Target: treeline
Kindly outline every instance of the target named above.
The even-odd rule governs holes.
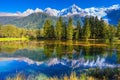
[[[39,29],[33,30],[21,28],[19,28],[13,25],[0,25],[0,37],[4,38],[9,37],[17,37],[15,38],[26,37],[32,39],[38,39],[38,40],[42,39],[46,39],[63,40],[81,40],[85,39],[83,40],[94,39],[100,39],[112,41],[114,40],[114,37],[116,37],[120,38],[120,22],[119,22],[117,27],[108,24],[102,19],[99,20],[97,17],[91,17],[93,16],[89,17],[87,17],[89,16],[85,17],[84,23],[82,26],[80,21],[77,21],[77,26],[75,26],[74,27],[72,18],[69,18],[68,22],[67,23],[63,22],[62,16],[61,18],[60,16],[56,22],[56,25],[51,24],[53,23],[52,20],[48,19],[45,21],[43,27]]]
[[[38,30],[28,30],[23,28],[19,28],[13,25],[9,24],[7,25],[0,25],[0,38],[20,38],[24,37],[29,38],[35,38],[36,36],[36,31]]]
[[[62,17],[58,17],[60,18],[58,19],[55,26],[52,25],[52,20],[49,19],[45,21],[43,28],[44,35],[44,39],[50,39],[65,40],[81,40],[96,39],[100,39],[104,40],[113,41],[114,39],[114,37],[119,37],[120,39],[120,21],[119,23],[117,27],[116,27],[112,25],[107,24],[103,19],[100,19],[100,20],[96,17],[91,17],[93,16],[89,17],[88,16],[86,17],[85,18],[84,23],[83,25],[79,24],[82,22],[78,21],[77,22],[77,26],[74,26],[73,23],[72,18],[69,18],[68,23],[63,22]]]

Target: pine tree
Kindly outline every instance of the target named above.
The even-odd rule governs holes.
[[[117,28],[117,36],[120,40],[120,20],[119,20]]]
[[[50,27],[49,33],[49,37],[50,39],[54,39],[55,37],[55,33],[54,26],[52,24]]]
[[[109,33],[108,35],[109,41],[110,42],[112,42],[114,39],[116,33],[116,29],[113,25],[109,25],[109,31],[108,29]]]
[[[108,40],[109,28],[108,24],[104,22],[103,27],[103,32],[102,30],[103,38],[106,42]]]
[[[90,28],[89,19],[86,17],[84,26],[83,33],[85,40],[88,40],[90,37],[91,32]]]
[[[94,39],[95,37],[95,27],[96,29],[95,24],[95,18],[96,17],[90,16],[89,23],[90,24],[91,36],[92,37],[89,37]]]
[[[63,25],[62,18],[63,17],[60,17],[57,22],[56,25],[56,37],[59,41],[62,37]]]
[[[72,18],[69,18],[67,30],[67,38],[68,40],[72,40],[73,38],[73,25]]]
[[[99,27],[98,29],[99,25],[99,21],[97,16],[96,15],[95,20],[94,25],[95,23],[94,32],[95,36],[93,37],[98,38],[99,36]]]
[[[65,22],[64,21],[63,25],[62,38],[62,39],[66,40],[67,38],[67,26]]]
[[[51,34],[50,36],[51,32],[52,21],[48,19],[47,19],[44,24],[44,28],[43,26],[44,32],[44,38],[46,39],[50,38]]]
[[[2,37],[2,25],[0,25],[0,37]]]
[[[81,26],[80,21],[77,21],[77,26],[76,30],[75,39],[78,40],[81,38]]]
[[[106,24],[104,20],[101,18],[101,20],[99,22],[99,28],[98,26],[99,30],[99,38],[102,39],[104,35],[103,33],[104,25],[105,24]]]

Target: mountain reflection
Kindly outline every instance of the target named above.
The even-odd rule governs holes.
[[[73,72],[80,74],[87,71],[92,68],[94,69],[97,68],[101,69],[110,68],[119,68],[120,66],[120,52],[118,46],[116,47],[114,44],[114,48],[110,46],[86,46],[76,45],[75,43],[69,42],[71,43],[67,42],[53,41],[52,45],[51,43],[52,42],[46,41],[42,42],[31,42],[19,43],[15,43],[18,44],[14,46],[12,42],[8,44],[0,43],[1,44],[0,53],[0,72],[2,77],[4,78],[9,75],[14,75],[19,73],[23,73],[24,75],[28,76],[32,74],[44,74],[48,76],[49,77],[51,77],[55,76],[60,77],[64,75],[69,75]],[[14,51],[11,51],[12,50]]]

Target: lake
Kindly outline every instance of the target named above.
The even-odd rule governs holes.
[[[36,76],[41,75],[47,77],[57,77],[59,78],[64,76],[65,75],[70,76],[70,74],[75,72],[77,76],[80,76],[82,74],[93,75],[92,73],[96,70],[100,71],[101,75],[106,73],[101,71],[103,70],[112,70],[113,72],[111,73],[113,76],[108,76],[110,80],[114,79],[114,71],[115,72],[120,75],[120,44],[104,44],[104,42],[100,41],[92,41],[92,40],[88,42],[81,41],[22,41],[24,42],[18,41],[4,42],[0,42],[0,80],[6,80],[7,77],[13,77],[19,74],[21,74],[25,76],[25,78],[29,78],[31,76]],[[97,74],[97,72],[94,76],[98,78],[102,76],[96,76]]]

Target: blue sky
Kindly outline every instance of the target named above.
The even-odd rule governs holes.
[[[60,10],[67,7],[72,6],[70,5],[75,4],[82,8],[95,7],[106,7],[116,4],[120,4],[120,0],[0,0],[0,12],[16,12],[18,11],[22,12],[29,8],[32,9],[39,8],[44,9],[48,7],[49,7]]]

